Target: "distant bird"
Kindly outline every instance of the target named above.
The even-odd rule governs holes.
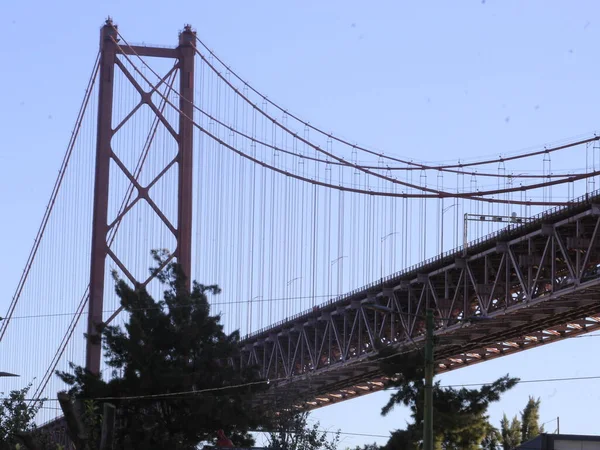
[[[234,447],[233,443],[232,442],[229,438],[227,438],[223,430],[218,430],[217,433],[218,438],[217,441],[217,446],[220,447]]]

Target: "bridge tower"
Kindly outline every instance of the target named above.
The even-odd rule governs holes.
[[[176,258],[188,280],[188,290],[191,274],[193,151],[194,81],[194,63],[196,39],[195,33],[188,24],[179,36],[179,44],[177,48],[120,45],[120,36],[117,28],[109,18],[101,30],[96,162],[95,171],[88,323],[88,336],[86,352],[86,369],[99,374],[102,354],[100,332],[101,328],[112,321],[118,312],[105,319],[103,315],[105,288],[106,262],[109,258],[136,288],[144,287],[154,278],[152,274],[141,280],[110,248],[109,236],[137,202],[146,202],[174,236],[177,244],[171,258]],[[111,142],[115,134],[133,115],[135,109],[115,127],[113,123],[113,106],[117,99],[115,93],[115,68],[122,72],[140,95],[140,103],[136,108],[146,104],[161,123],[166,126],[176,143],[177,154],[149,184],[143,186],[113,150]],[[165,58],[175,60],[173,69],[179,72],[179,95],[178,105],[170,105],[178,109],[178,126],[170,126],[166,117],[153,101],[154,88],[148,92],[136,81],[133,73],[119,56],[135,58],[142,57]],[[177,177],[177,206],[176,223],[172,224],[156,202],[149,196],[149,189],[172,167],[176,167]],[[118,168],[134,188],[134,193],[127,206],[109,224],[109,190],[111,186],[110,163]]]

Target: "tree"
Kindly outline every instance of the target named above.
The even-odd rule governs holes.
[[[515,415],[511,422],[504,413],[501,423],[501,428],[502,446],[503,450],[511,450],[517,447],[521,442],[521,423]]]
[[[403,430],[401,429],[393,431],[390,438],[384,447],[381,448],[384,450],[418,450],[420,447],[420,442],[422,439],[422,431],[420,434],[415,424],[407,424],[407,429]]]
[[[370,444],[364,444],[362,447],[358,446],[354,447],[354,449],[347,448],[346,450],[380,450],[381,448],[378,444],[374,443]]]
[[[34,419],[43,404],[43,400],[32,402],[27,401],[27,395],[32,385],[31,383],[23,389],[11,391],[8,396],[0,402],[0,450],[7,450],[16,448],[19,442],[18,435],[24,433],[31,433],[35,431],[35,426]],[[4,392],[0,394],[4,397]]]
[[[442,387],[439,382],[435,383],[433,389],[434,429],[434,444],[437,449],[479,449],[486,436],[490,435],[490,424],[486,414],[489,404],[500,399],[501,394],[512,388],[519,380],[506,375],[493,383],[477,389]],[[382,410],[382,414],[386,415],[398,404],[402,404],[410,408],[413,422],[408,424],[405,430],[400,430],[394,433],[385,448],[389,450],[397,449],[416,448],[422,440],[422,435],[424,412],[424,358],[420,351],[394,355],[393,350],[384,347],[379,353],[382,371],[393,380],[391,385],[397,389]]]
[[[539,424],[539,410],[541,401],[539,397],[537,400],[530,396],[526,405],[521,415],[521,442],[526,442],[538,436],[541,432]]]
[[[283,414],[276,423],[274,432],[269,433],[269,444],[268,448],[282,450],[317,450],[321,449],[330,450],[336,450],[340,440],[339,431],[333,434],[331,439],[327,436],[327,432],[319,430],[320,426],[319,421],[311,426],[308,425],[308,412]]]
[[[486,433],[481,445],[482,449],[487,450],[498,450],[501,448],[502,436],[500,431],[488,422],[487,427]]]
[[[120,425],[116,431],[116,448],[153,448],[194,449],[199,442],[214,442],[217,429],[223,429],[237,446],[252,444],[252,440],[247,431],[260,425],[263,416],[252,410],[249,403],[253,394],[268,387],[259,379],[257,370],[250,368],[241,369],[230,364],[239,356],[239,332],[225,334],[218,315],[211,317],[208,296],[221,293],[217,285],[206,286],[194,282],[191,292],[185,288],[185,278],[178,264],[168,263],[163,270],[152,269],[165,288],[163,300],[155,301],[144,287],[135,291],[123,280],[116,278],[116,292],[128,317],[124,327],[108,326],[101,330],[103,347],[107,365],[113,370],[110,379],[94,375],[82,367],[71,365],[72,373],[58,372],[59,377],[71,387],[69,393],[75,397],[86,399],[110,398],[117,408]],[[154,251],[153,255],[159,268],[167,256],[165,252]],[[102,399],[96,406],[102,411]]]

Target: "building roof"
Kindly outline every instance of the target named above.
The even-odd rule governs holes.
[[[588,448],[600,448],[600,435],[582,435],[560,434],[551,434],[543,433],[535,438],[518,446],[515,450],[559,450],[562,448],[560,447],[555,448],[556,441],[571,441],[595,443],[599,444]]]

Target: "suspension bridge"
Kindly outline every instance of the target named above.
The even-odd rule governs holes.
[[[75,362],[97,373],[105,369],[96,330],[99,324],[122,324],[125,318],[113,288],[113,273],[158,297],[162,289],[151,271],[151,250],[164,248],[193,280],[220,285],[224,293],[211,299],[212,313],[220,315],[227,331],[239,330],[244,337],[239,365],[258,365],[271,386],[261,401],[281,401],[282,396],[304,408],[312,409],[384,389],[389,381],[380,373],[374,347],[389,345],[401,352],[423,344],[425,308],[436,310],[436,369],[444,372],[585,333],[600,327],[600,194],[600,137],[592,135],[526,151],[468,160],[429,162],[398,156],[403,149],[374,150],[317,127],[268,98],[225,63],[187,26],[179,35],[178,46],[164,47],[133,44],[109,19],[101,30],[100,47],[61,167],[20,280],[0,326],[0,368],[32,381],[32,398],[52,398],[64,387],[53,374]],[[59,411],[42,409],[39,421],[52,420]],[[19,381],[7,380],[7,388],[20,388]]]

